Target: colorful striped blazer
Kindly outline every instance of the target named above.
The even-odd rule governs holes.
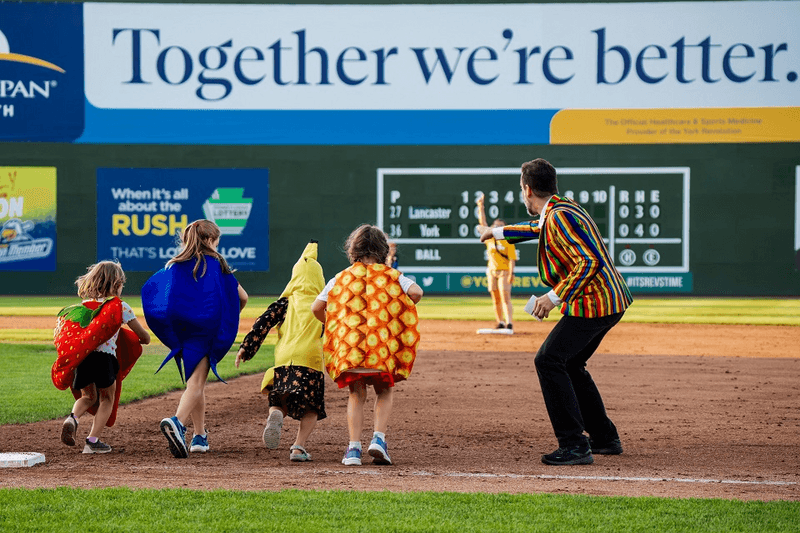
[[[553,289],[562,301],[561,312],[565,315],[590,318],[606,316],[624,311],[632,302],[630,291],[621,275],[617,270],[594,221],[582,207],[567,197],[554,195],[547,204],[544,227],[540,229],[538,220],[503,227],[503,236],[511,244],[539,238],[538,255],[538,266],[541,280]]]

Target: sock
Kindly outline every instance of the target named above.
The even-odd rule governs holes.
[[[379,438],[385,442],[386,440],[385,433],[375,431],[373,434],[374,439],[375,438]]]
[[[359,441],[350,441],[349,444],[348,448],[354,448],[360,450],[361,450],[361,442]]]
[[[96,437],[87,437],[87,441],[92,443],[96,443],[99,439]]]

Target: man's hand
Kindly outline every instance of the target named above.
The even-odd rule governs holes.
[[[485,196],[486,195],[482,194],[476,199],[476,203],[478,207],[483,208],[484,204],[484,200]]]
[[[541,296],[536,299],[533,311],[533,315],[540,320],[548,317],[551,310],[555,308],[555,306],[552,302],[549,296],[546,294]]]
[[[488,226],[478,225],[477,228],[481,235],[480,240],[482,243],[489,239],[493,237],[493,228]]]

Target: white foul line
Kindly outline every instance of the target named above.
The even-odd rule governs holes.
[[[508,474],[448,472],[440,474],[423,471],[416,471],[403,474],[407,475],[433,477],[438,476],[448,477],[481,478],[503,478],[526,479],[559,480],[608,481],[655,482],[670,482],[708,484],[716,483],[721,484],[764,485],[788,486],[797,484],[796,482],[784,481],[757,481],[726,479],[688,478],[646,477],[600,476],[580,476],[537,474]],[[357,470],[321,470],[316,472],[326,474],[349,474],[372,475],[378,476],[383,475],[389,475],[393,473],[375,469],[369,470]]]

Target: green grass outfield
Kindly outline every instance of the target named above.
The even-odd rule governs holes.
[[[0,470],[0,531],[59,531],[75,528],[85,531],[284,531],[323,532],[338,531],[421,532],[550,531],[767,532],[797,531],[800,520],[800,502],[749,502],[720,500],[639,498],[536,494],[527,495],[334,491],[329,492],[288,490],[275,492],[102,489],[89,490],[65,488],[28,490],[5,487]],[[0,425],[64,417],[73,403],[68,392],[53,388],[49,370],[55,358],[51,328],[23,330],[0,330],[0,375],[5,386],[0,409]],[[638,298],[623,320],[631,322],[777,325],[800,326],[800,299]],[[152,376],[168,350],[156,342],[145,348],[144,354],[123,385],[122,402],[128,402],[181,387],[175,368],[171,366]],[[426,297],[418,309],[422,319],[469,319],[494,320],[488,297]],[[62,307],[77,302],[74,297],[0,297],[0,316],[54,316]],[[257,356],[237,372],[231,363],[220,365],[225,380],[243,372],[259,373],[272,364],[272,335]],[[256,318],[276,297],[252,297],[242,316]],[[141,304],[137,297],[125,297],[141,317]],[[525,298],[513,298],[516,310],[524,306]],[[517,312],[517,321],[533,319]]]
[[[758,325],[787,325],[800,326],[800,298],[683,298],[637,297],[624,316],[623,321],[639,323],[684,323]],[[475,296],[425,296],[417,308],[421,319],[457,320],[466,318],[493,321],[494,315],[488,295]],[[78,297],[62,296],[55,297],[35,296],[0,296],[0,316],[55,316],[62,307],[76,303]],[[276,300],[277,296],[252,296],[242,314],[243,318],[254,319],[262,313],[268,305]],[[512,299],[516,321],[534,319],[522,311],[528,298],[515,296]],[[140,297],[123,295],[123,299],[131,305],[138,316],[142,315]],[[556,320],[561,315],[554,311],[549,320]]]
[[[459,533],[482,532],[694,532],[780,532],[797,531],[798,505],[792,502],[743,502],[718,500],[599,497],[577,495],[521,494],[402,493],[343,491],[313,491],[247,492],[225,491],[99,489],[91,490],[61,488],[44,490],[0,489],[0,529],[20,533],[29,531],[132,532],[163,532],[186,531],[211,532],[301,532],[305,533],[358,532],[454,532]]]

